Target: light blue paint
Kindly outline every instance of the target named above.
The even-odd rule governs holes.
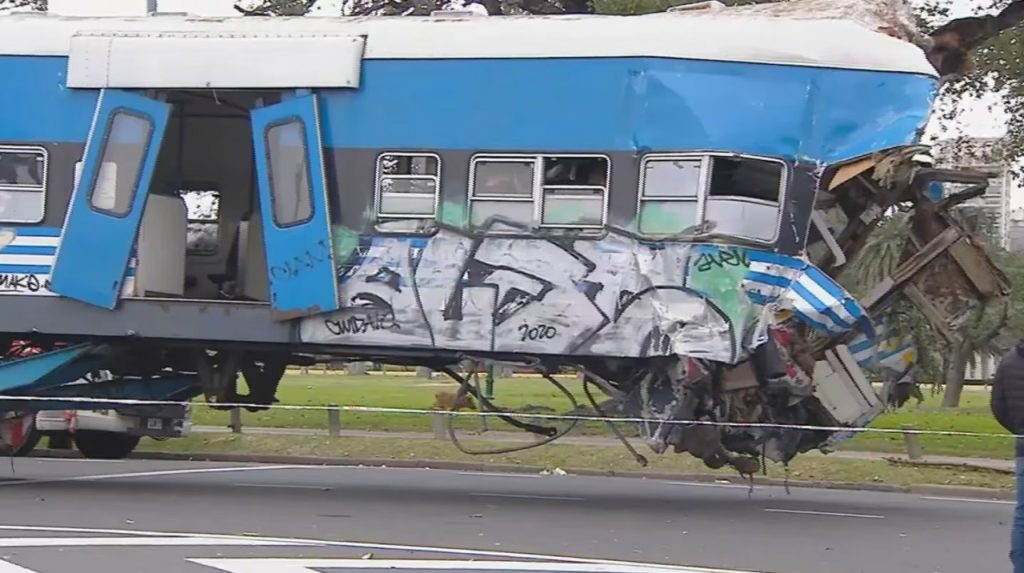
[[[55,259],[50,280],[52,292],[104,308],[113,309],[116,305],[137,234],[159,150],[170,111],[168,104],[119,90],[107,90],[100,104],[94,138],[85,154],[80,185],[72,196],[69,216],[62,234],[61,246]],[[110,117],[122,110],[128,110],[148,118],[152,123],[152,132],[142,164],[130,209],[121,217],[95,210],[91,204],[93,186],[98,174],[106,139],[111,129]]]
[[[915,142],[917,128],[925,123],[935,92],[935,79],[913,74],[654,58],[568,58],[564,59],[440,60],[364,60],[359,90],[329,90],[320,92],[323,142],[326,147],[486,150],[590,151],[723,150],[831,162]],[[11,78],[0,91],[0,110],[19,110],[0,121],[0,141],[85,141],[96,95],[94,90],[69,90],[64,85],[66,58],[0,56],[0,78]]]
[[[317,101],[314,95],[295,97],[278,104],[255,110],[251,113],[254,138],[254,150],[267,260],[272,308],[287,317],[333,311],[339,308],[338,289],[333,253],[327,193],[323,175],[324,165],[317,121]],[[268,150],[265,131],[274,124],[292,118],[300,119],[305,129],[306,158],[309,171],[308,177],[312,188],[312,214],[309,220],[298,224],[282,227],[274,220],[272,190]],[[296,139],[290,143],[297,144],[301,141]]]
[[[22,394],[34,389],[41,389],[66,383],[79,378],[96,367],[95,360],[89,353],[96,348],[89,343],[48,352],[0,364],[0,393]]]
[[[361,89],[324,92],[324,139],[327,146],[342,147],[495,150],[607,151],[716,149],[831,162],[915,141],[917,128],[925,123],[936,86],[931,78],[905,74],[650,58],[611,58],[603,59],[365,61]]]
[[[66,87],[66,74],[68,63],[67,57],[22,57],[0,56],[0,108],[2,115],[0,122],[0,142],[84,142],[87,137],[100,90],[71,90]]]

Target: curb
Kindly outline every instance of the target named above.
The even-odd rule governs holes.
[[[501,464],[445,461],[441,460],[410,460],[335,458],[265,454],[182,453],[136,451],[126,459],[135,460],[220,462],[323,466],[393,468],[408,469],[427,469],[516,474],[538,474],[552,471],[547,467]],[[1006,501],[1016,501],[1015,491],[987,488],[959,486],[925,485],[902,486],[870,483],[785,480],[755,476],[752,481],[754,486],[769,486],[826,490],[837,490],[967,497]],[[728,479],[716,474],[693,474],[658,472],[601,470],[570,468],[562,468],[570,475],[590,477],[606,477],[676,481],[690,481],[700,483],[719,483],[724,480],[735,485],[744,485],[748,483],[738,476],[732,476]],[[44,449],[34,450],[30,457],[43,458],[82,459],[78,451]]]

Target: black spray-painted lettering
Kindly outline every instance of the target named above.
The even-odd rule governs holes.
[[[338,319],[327,319],[323,322],[328,331],[337,336],[348,334],[362,334],[372,331],[394,330],[399,328],[393,310],[366,309],[357,311],[361,314],[354,314]]]
[[[41,281],[35,274],[0,274],[0,292],[9,293],[35,293],[41,290],[50,290],[50,283],[49,279]]]
[[[697,272],[705,272],[713,268],[736,267],[749,267],[750,262],[746,252],[733,249],[722,249],[714,253],[704,253],[700,255],[695,264]]]
[[[288,279],[297,277],[306,270],[313,269],[324,263],[329,262],[331,253],[329,245],[326,240],[319,240],[315,246],[289,258],[278,264],[271,266],[270,273],[272,279]]]
[[[345,315],[334,319],[325,319],[324,323],[329,332],[337,336],[345,334],[363,334],[371,331],[400,330],[392,305],[379,296],[372,293],[358,293],[351,298],[353,305],[344,309]]]
[[[539,325],[531,326],[527,324],[522,324],[517,328],[521,336],[521,341],[532,341],[553,339],[557,336],[558,332],[556,327],[548,325]]]

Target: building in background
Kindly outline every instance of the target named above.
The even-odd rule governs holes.
[[[1024,250],[1024,208],[1018,208],[1019,214],[1015,215],[1011,198],[1018,183],[1012,176],[1012,166],[999,159],[998,146],[1002,138],[970,138],[957,140],[944,140],[935,143],[933,148],[937,167],[970,169],[988,174],[990,178],[988,187],[984,195],[966,202],[957,209],[964,219],[972,222],[999,246],[1005,249],[1011,249],[1011,236],[1015,233],[1020,237],[1017,242],[1020,250]],[[966,186],[948,184],[944,190],[944,195],[955,193]],[[1014,216],[1019,216],[1015,223]]]

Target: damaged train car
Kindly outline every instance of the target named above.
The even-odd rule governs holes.
[[[610,398],[597,411],[648,420],[640,428],[655,451],[689,452],[711,466],[754,471],[761,455],[784,463],[802,451],[826,446],[879,413],[885,404],[857,365],[878,346],[876,318],[899,295],[928,305],[929,317],[947,330],[974,304],[1006,295],[1006,280],[962,227],[927,192],[934,182],[970,176],[935,170],[920,161],[919,131],[928,119],[939,76],[924,49],[853,19],[800,18],[743,10],[686,10],[643,16],[514,17],[218,18],[151,13],[143,0],[137,14],[87,14],[84,2],[52,2],[49,15],[0,15],[0,74],[11,79],[0,92],[0,329],[10,341],[27,340],[39,351],[0,362],[0,404],[19,437],[31,432],[34,409],[107,409],[106,399],[250,403],[254,409],[269,406],[287,365],[346,359],[418,365],[449,373],[473,393],[460,364],[515,363],[545,374],[574,367]],[[914,209],[914,231],[901,270],[861,301],[836,280],[887,211],[900,206]],[[117,410],[140,418],[139,433],[180,422],[184,409],[123,404]],[[75,438],[106,455],[124,454],[138,441],[94,431]],[[714,423],[813,425],[817,431]],[[552,437],[556,430],[510,418],[519,427]],[[239,374],[251,393],[238,395]]]

